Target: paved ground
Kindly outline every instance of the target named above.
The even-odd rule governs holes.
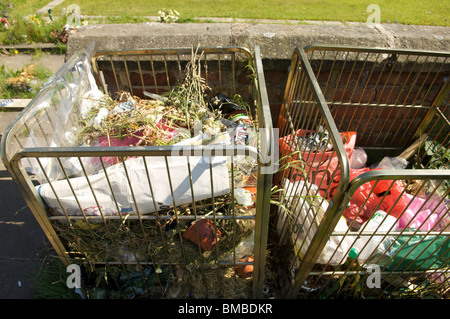
[[[44,66],[54,73],[57,71],[64,62],[64,55],[60,55],[43,53],[42,54],[35,56],[27,54],[7,55],[0,55],[0,66],[4,64],[7,69],[22,69],[24,65],[36,64],[40,64]]]
[[[16,185],[9,176],[8,172],[1,162],[0,167],[0,299],[27,299],[34,298],[36,292],[34,286],[36,277],[46,255],[53,253],[43,232],[20,194]],[[40,58],[22,54],[12,56],[0,55],[0,65],[5,65],[9,68],[17,69],[31,63],[40,63],[54,72],[59,69],[64,62],[64,56],[43,54]],[[18,112],[1,112],[0,117],[0,129],[2,134],[13,118],[17,117]]]
[[[45,236],[20,195],[14,182],[9,178],[0,178],[0,201],[1,205],[0,220],[0,298],[5,299],[24,299],[33,298],[35,291],[33,286],[36,278],[36,274],[42,263],[42,258],[45,252],[49,249],[45,242]]]

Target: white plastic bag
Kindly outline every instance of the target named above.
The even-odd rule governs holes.
[[[193,201],[187,162],[189,158],[182,156],[175,156],[167,157],[167,165],[164,157],[157,157],[133,158],[125,162],[111,166],[95,175],[80,177],[57,181],[50,184],[44,184],[37,187],[38,192],[48,206],[57,214],[80,215],[82,210],[86,215],[115,215],[119,213],[149,213],[175,205],[183,205]],[[226,194],[230,191],[226,157],[212,157],[211,164],[201,156],[189,157],[194,198],[196,201]],[[146,171],[144,160],[146,161],[149,178]],[[213,183],[211,186],[211,167],[213,178]],[[153,197],[150,188],[149,179],[152,185]],[[170,185],[168,171],[170,174]],[[126,172],[123,166],[126,165]],[[171,186],[173,191],[172,197]]]
[[[285,227],[285,223],[289,223],[293,230],[293,238],[295,241],[295,246],[296,252],[303,258],[316,232],[320,222],[328,208],[328,202],[320,196],[316,185],[301,181],[297,181],[293,183],[286,179],[284,185],[287,201],[286,205],[288,209],[290,208],[294,210],[289,212],[282,208],[279,209],[279,217],[277,229],[280,234]],[[331,236],[327,242],[316,263],[322,264],[339,265],[344,263],[346,259],[346,254],[349,248],[349,243],[345,240],[343,236]],[[334,231],[341,232],[346,232],[348,228],[345,219],[341,217]]]

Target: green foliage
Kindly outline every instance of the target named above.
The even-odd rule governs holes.
[[[448,169],[450,161],[450,148],[448,145],[448,141],[446,146],[440,143],[435,139],[433,140],[429,138],[424,142],[422,147],[419,151],[418,157],[417,159],[421,162],[413,163],[412,168],[444,169]],[[440,186],[443,193],[446,193],[450,188],[450,180],[444,180]],[[447,141],[448,137],[444,139]]]
[[[35,286],[36,294],[36,298],[41,299],[79,299],[80,297],[74,290],[67,287],[67,276],[68,274],[65,267],[59,259],[55,258],[45,259],[42,267],[36,275]]]
[[[428,166],[436,169],[443,168],[447,167],[450,160],[450,149],[445,147],[436,141],[433,141],[429,139],[424,142],[424,149],[428,158],[429,156]]]
[[[37,43],[50,43],[55,42],[55,38],[54,34],[59,34],[65,25],[66,17],[64,16],[52,20],[46,19],[42,16],[37,14],[22,15],[21,13],[13,13],[8,20],[9,24],[8,28],[0,27],[2,29],[0,35],[0,43],[5,44]]]

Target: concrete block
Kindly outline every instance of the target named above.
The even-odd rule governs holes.
[[[253,23],[207,23],[167,24],[157,22],[134,24],[114,24],[83,26],[78,32],[70,37],[68,42],[66,58],[81,48],[86,48],[92,41],[96,41],[96,50],[121,50],[147,48],[165,48],[199,46],[243,46],[251,49],[258,44],[265,59],[290,59],[294,47],[302,47],[312,44],[324,44],[348,46],[406,48],[420,50],[433,50],[440,51],[449,49],[450,37],[450,29],[446,27],[432,26],[417,26],[385,24],[374,27],[369,27],[363,23],[289,24]]]

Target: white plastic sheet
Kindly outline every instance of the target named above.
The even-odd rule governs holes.
[[[295,241],[295,247],[296,251],[300,256],[304,256],[317,230],[319,224],[321,220],[328,208],[329,203],[319,195],[318,186],[302,181],[291,182],[286,179],[283,186],[287,197],[287,208],[291,211],[287,212],[284,208],[279,210],[279,218],[277,226],[279,234],[284,230],[287,222],[293,230],[292,236]],[[343,264],[346,259],[346,255],[349,249],[349,244],[343,236],[331,236],[328,240],[322,252],[317,261],[320,264],[329,264],[335,266]],[[335,229],[336,232],[345,232],[349,229],[344,218],[341,217]]]
[[[191,181],[195,201],[223,195],[230,192],[227,162],[225,157],[212,157],[211,161],[200,156],[189,157],[181,156],[172,156],[167,158],[158,156],[159,157],[138,157],[109,167],[95,175],[73,178],[66,180],[62,180],[37,186],[37,191],[46,203],[56,214],[81,215],[82,211],[87,215],[116,215],[120,213],[149,213],[175,205],[181,205],[193,202],[191,187]],[[190,174],[188,170],[188,158],[190,165]],[[211,181],[211,172],[214,177]]]

